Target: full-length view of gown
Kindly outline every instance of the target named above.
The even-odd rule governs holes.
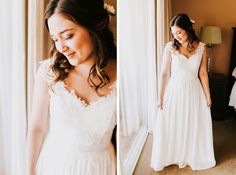
[[[175,164],[182,168],[188,165],[194,170],[206,169],[215,166],[215,161],[213,145],[212,123],[210,109],[207,105],[206,99],[198,74],[204,48],[204,43],[200,42],[194,54],[188,58],[178,52],[179,51],[174,50],[171,42],[166,44],[163,60],[168,58],[166,57],[171,57],[171,74],[167,84],[164,96],[163,110],[158,109],[157,116],[153,129],[153,144],[151,162],[151,166],[155,171],[160,171],[165,167],[172,164]]]
[[[49,88],[50,104],[49,109],[50,113],[49,130],[44,142],[37,162],[36,175],[116,175],[116,161],[114,149],[111,140],[113,130],[116,124],[116,83],[113,83],[110,94],[99,98],[98,100],[88,104],[74,93],[76,92],[67,90],[63,82],[59,82]],[[42,62],[38,70],[38,75],[41,76],[50,84],[53,80],[54,75],[50,68],[51,60],[47,60]]]

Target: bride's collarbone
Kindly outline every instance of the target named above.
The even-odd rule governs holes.
[[[189,51],[189,50],[185,48],[186,49],[180,48],[178,52],[182,55],[188,59],[194,55],[196,53],[197,49],[195,49],[191,51]]]
[[[112,91],[113,89],[112,87],[115,81],[116,81],[116,77],[114,72],[108,71],[110,80],[104,87],[99,88],[96,92],[91,81],[90,80],[90,85],[88,82],[88,77],[77,73],[75,72],[71,72],[67,78],[64,81],[65,86],[67,90],[72,91],[74,92],[77,97],[79,97],[85,101],[89,103],[89,102],[94,101],[101,97],[101,96],[105,96],[109,95]],[[99,85],[101,82],[99,78],[97,77],[91,76],[91,79],[95,85]]]
[[[110,82],[96,92],[94,88],[89,85],[87,81],[81,82],[71,81],[73,82],[65,82],[66,89],[71,92],[72,91],[74,92],[76,96],[82,99],[87,103],[89,104],[91,101],[95,101],[99,99],[100,97],[109,95],[110,94],[112,90],[111,85],[112,87],[112,82]]]

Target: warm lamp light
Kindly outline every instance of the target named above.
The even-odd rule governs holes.
[[[207,66],[209,75],[212,76],[212,67],[213,59],[212,61],[213,55],[213,45],[217,44],[221,44],[222,42],[221,32],[221,28],[217,26],[203,26],[202,28],[201,26],[200,37],[201,41],[206,44],[207,47],[209,47],[212,53],[211,54],[212,56],[207,55],[208,59],[208,63]]]
[[[205,26],[201,27],[200,37],[203,43],[204,42],[208,46],[212,47],[211,46],[215,44],[220,44],[222,43],[221,34],[221,28],[217,26]]]

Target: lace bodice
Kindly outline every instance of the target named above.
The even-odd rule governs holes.
[[[111,87],[110,86],[111,90],[109,95],[102,97],[95,101],[89,104],[85,103],[80,97],[77,97],[74,91],[69,91],[65,88],[65,84],[63,82],[59,82],[49,88],[50,102],[50,124],[49,135],[58,136],[65,141],[72,142],[78,147],[87,147],[106,143],[110,143],[112,133],[114,128],[116,124],[116,83],[115,81]],[[40,74],[49,84],[53,81],[54,77],[53,73],[50,68],[51,60],[47,60],[42,62],[38,70],[38,74]]]
[[[166,44],[165,52],[169,52],[169,57],[170,55],[172,59],[171,62],[171,77],[175,76],[187,78],[197,78],[198,76],[199,67],[200,65],[205,44],[201,42],[200,41],[197,49],[196,49],[194,54],[188,58],[181,54],[176,50],[172,47],[172,42],[170,42]],[[166,55],[168,55],[167,53]]]

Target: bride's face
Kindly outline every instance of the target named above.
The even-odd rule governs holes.
[[[171,29],[172,34],[175,39],[181,44],[187,41],[188,41],[188,35],[186,31],[181,28],[177,26],[172,26]]]
[[[94,48],[94,46],[90,35],[88,31],[83,27],[75,23],[64,16],[60,14],[53,14],[48,20],[48,24],[49,30],[51,37],[53,40],[57,50],[61,53],[67,58],[71,65],[76,66],[85,62],[92,59],[95,59]]]

